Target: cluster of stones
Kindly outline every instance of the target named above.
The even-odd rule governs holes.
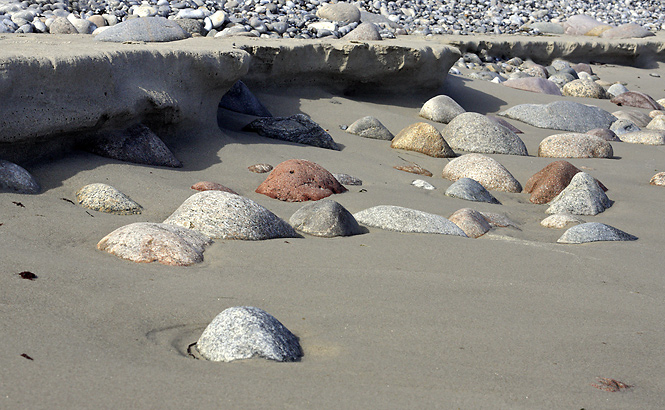
[[[645,36],[663,28],[663,13],[658,1],[641,1],[639,10],[628,0],[615,1],[610,7],[601,0],[570,3],[552,0],[545,3],[523,1],[510,4],[495,0],[469,0],[446,2],[363,0],[355,3],[337,2],[326,3],[318,0],[183,0],[78,0],[42,0],[35,3],[17,0],[0,5],[0,33],[78,33],[89,34],[98,29],[139,18],[160,18],[172,20],[186,32],[193,35],[220,36],[238,35],[271,38],[341,38],[357,30],[355,35],[367,40],[394,37],[401,34],[429,35],[434,34],[525,33],[564,33],[615,38]]]

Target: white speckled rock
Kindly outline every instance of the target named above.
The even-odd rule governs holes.
[[[557,214],[551,215],[550,216],[542,220],[540,224],[545,227],[555,229],[561,229],[567,226],[572,224],[576,224],[585,223],[582,219],[572,215],[561,213]]]
[[[539,145],[538,157],[565,158],[613,158],[613,150],[610,143],[601,138],[589,134],[573,133],[567,133],[553,135],[543,139]]]
[[[640,130],[642,131],[631,132],[623,134],[618,136],[621,141],[627,143],[641,144],[648,145],[665,145],[665,131],[659,130]]]
[[[297,237],[297,234],[290,225],[262,206],[247,198],[222,191],[203,191],[193,195],[184,202],[164,223],[196,230],[212,238],[247,240],[260,240],[287,237]]]
[[[197,342],[196,347],[199,353],[208,360],[220,362],[228,362],[236,360],[247,359],[257,356],[282,362],[290,362],[299,360],[303,354],[298,338],[273,316],[261,309],[254,307],[245,306],[229,308],[220,313],[206,328]]]
[[[497,161],[490,157],[479,154],[466,154],[451,161],[445,166],[442,173],[442,177],[456,182],[459,178],[470,178],[478,182],[487,190],[495,190],[507,192],[519,193],[523,190],[521,185],[506,168]]]
[[[590,222],[570,227],[557,241],[558,243],[571,244],[578,244],[599,241],[630,241],[637,240],[638,238],[625,232],[611,226],[605,224],[594,222]]]
[[[409,233],[423,233],[453,235],[466,237],[466,234],[455,224],[442,216],[421,211],[397,206],[384,205],[380,205],[358,212],[353,215],[359,223],[369,226],[393,231]]]
[[[371,116],[367,116],[357,120],[348,127],[346,131],[349,133],[357,135],[365,138],[385,140],[391,141],[394,137],[394,136],[379,120]]]
[[[602,212],[607,208],[611,207],[612,203],[593,177],[584,172],[578,172],[572,179],[568,186],[558,195],[551,201],[546,213],[551,214],[566,213],[576,215],[595,215]]]
[[[32,175],[26,170],[18,165],[8,161],[0,160],[0,191],[11,192],[15,192],[25,194],[38,194],[41,188]]]
[[[646,127],[647,129],[652,130],[656,130],[665,131],[665,115],[656,115],[649,123]]]
[[[76,192],[76,196],[78,203],[86,208],[98,211],[120,215],[140,214],[143,208],[137,203],[115,188],[109,185],[101,183],[95,183],[84,186]]]
[[[451,120],[447,127],[442,132],[443,137],[454,150],[459,150],[471,152],[491,154],[528,155],[527,149],[524,143],[514,132],[481,114],[472,112],[462,113]]]
[[[412,185],[419,188],[427,190],[435,190],[436,188],[431,184],[426,181],[419,179],[412,181],[411,185]]]
[[[478,182],[470,178],[459,178],[456,182],[455,182],[446,190],[445,195],[455,198],[478,202],[485,202],[495,204],[501,204],[498,200]]]
[[[498,114],[499,115],[518,120],[537,127],[576,132],[586,132],[595,128],[608,128],[612,122],[616,121],[616,117],[606,111],[599,108],[578,103],[571,101],[557,101],[549,104],[520,104]]]
[[[130,261],[143,263],[158,262],[166,265],[185,266],[203,261],[204,247],[212,242],[208,237],[192,230],[172,225],[144,222],[146,223],[134,223],[117,229],[106,236],[96,245],[98,249]]]
[[[437,122],[448,123],[458,115],[466,112],[459,104],[450,97],[446,95],[440,95],[432,98],[425,103],[422,107],[419,114],[422,117]]]

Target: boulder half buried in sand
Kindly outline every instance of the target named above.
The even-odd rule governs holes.
[[[450,97],[446,95],[439,95],[428,100],[422,107],[419,114],[422,117],[437,122],[444,123],[448,123],[458,115],[466,112],[459,104]]]
[[[500,204],[500,202],[486,189],[479,183],[473,179],[464,177],[459,179],[455,182],[445,191],[445,195],[455,198],[478,202],[485,202],[495,204]]]
[[[561,158],[613,158],[613,149],[609,142],[590,134],[574,133],[566,133],[553,135],[543,139],[539,145],[538,154],[539,157]]]
[[[551,201],[546,213],[551,214],[565,213],[575,215],[595,215],[612,206],[612,202],[601,188],[595,179],[585,172],[578,172],[572,179],[569,185],[558,195]]]
[[[371,116],[366,116],[359,119],[353,123],[347,128],[346,132],[366,138],[391,141],[395,136],[377,119]]]
[[[663,110],[663,107],[650,96],[644,93],[635,91],[628,91],[616,96],[609,101],[620,106],[625,106],[648,109],[651,110]]]
[[[31,174],[26,170],[20,166],[11,162],[3,160],[0,160],[0,192],[14,192],[24,194],[37,194],[40,190],[40,186]]]
[[[124,130],[105,132],[95,138],[91,141],[86,143],[81,147],[85,150],[104,157],[140,164],[171,167],[177,168],[182,166],[181,162],[177,159],[161,139],[146,126],[142,124],[136,124]]]
[[[480,154],[467,154],[452,160],[443,168],[442,177],[449,180],[456,181],[461,178],[470,178],[481,184],[485,189],[516,193],[520,193],[523,190],[521,185],[506,168],[497,161],[490,157]]]
[[[334,194],[342,193],[347,191],[331,173],[319,165],[310,161],[299,159],[292,159],[283,162],[277,165],[263,183],[256,190],[256,192],[280,200],[290,202],[299,202],[312,200],[316,201]]]
[[[586,132],[595,128],[609,128],[612,122],[616,121],[616,117],[608,112],[597,107],[589,106],[571,101],[558,101],[547,104],[520,104],[498,114],[524,122],[535,127],[577,132]]]
[[[189,198],[171,215],[163,223],[195,230],[213,239],[252,240],[262,240],[276,238],[298,237],[297,233],[290,225],[267,209],[248,198],[221,191],[205,191],[194,194]]]
[[[129,261],[145,263],[158,262],[165,265],[186,266],[202,261],[205,246],[212,242],[208,237],[198,232],[181,227],[165,224],[141,222],[124,226],[115,230],[98,242],[97,248]]]
[[[298,338],[273,316],[261,309],[255,307],[243,306],[229,308],[220,313],[206,328],[196,343],[197,351],[207,360],[219,362],[228,362],[236,360],[248,359],[256,356],[281,362],[291,362],[299,360],[303,354]]]
[[[578,173],[582,171],[567,161],[562,160],[553,162],[549,164],[531,177],[527,182],[525,186],[524,191],[531,194],[530,201],[535,204],[541,204],[548,203],[567,187],[574,176]],[[597,181],[600,187],[605,191],[607,190],[601,183]]]
[[[444,139],[453,149],[471,152],[490,154],[528,155],[527,149],[524,143],[514,132],[483,115],[478,113],[468,112],[460,114],[450,121],[448,125],[443,131],[442,135]]]
[[[346,208],[334,201],[325,199],[305,205],[293,214],[289,221],[296,230],[310,235],[324,237],[349,236],[355,235],[363,233],[363,229],[359,225],[351,213]]]
[[[589,222],[570,227],[557,241],[558,243],[571,244],[577,244],[600,241],[633,241],[638,239],[637,237],[613,227],[605,224],[594,222]]]
[[[250,131],[255,132],[264,137],[291,142],[323,148],[335,150],[339,150],[339,148],[330,135],[326,131],[304,114],[298,114],[288,117],[276,117],[256,119],[244,127],[242,131]]]
[[[483,235],[493,228],[492,227],[481,213],[471,208],[461,208],[450,216],[448,219],[454,223],[463,230],[466,235],[471,238],[477,238]]]
[[[360,211],[353,215],[359,223],[372,227],[393,231],[408,233],[423,233],[453,235],[467,237],[467,235],[455,224],[442,216],[421,211],[397,206],[385,205],[380,205]]]
[[[97,211],[120,215],[140,214],[143,208],[137,203],[115,188],[109,185],[101,183],[95,183],[84,186],[76,192],[76,198],[79,204],[83,207]]]
[[[456,155],[437,129],[428,123],[420,122],[408,126],[400,131],[392,141],[391,147],[395,149],[400,149],[419,152],[430,156],[439,158],[448,157],[453,157]]]

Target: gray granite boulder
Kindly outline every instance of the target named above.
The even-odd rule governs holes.
[[[395,136],[376,118],[371,116],[366,116],[357,120],[349,126],[346,130],[349,133],[366,138],[391,141]]]
[[[78,34],[78,30],[76,28],[67,18],[63,17],[55,17],[49,28],[49,32],[52,34]]]
[[[229,308],[220,313],[205,329],[196,344],[197,351],[207,360],[219,362],[229,362],[235,360],[249,359],[256,356],[281,362],[288,362],[299,361],[303,354],[298,338],[273,316],[261,309],[254,307],[244,306]]]
[[[187,34],[192,35],[198,34],[201,35],[205,34],[204,27],[202,22],[196,19],[192,18],[183,18],[179,19],[174,20]]]
[[[636,124],[629,120],[625,119],[619,119],[611,124],[609,129],[614,132],[618,136],[631,132],[640,131],[640,128]]]
[[[120,215],[140,214],[143,208],[137,203],[115,188],[109,185],[101,183],[95,183],[84,186],[76,192],[76,198],[79,204],[86,208],[98,211]]]
[[[358,222],[365,225],[382,229],[400,232],[411,233],[423,233],[453,235],[467,237],[459,227],[449,220],[439,215],[432,214],[417,210],[396,206],[384,205],[380,205],[358,212],[353,215]]]
[[[564,34],[563,26],[559,23],[543,22],[533,22],[535,23],[530,23],[524,28],[528,28],[544,34]]]
[[[638,239],[637,237],[613,227],[605,224],[594,222],[590,222],[577,225],[570,228],[557,240],[558,243],[571,244],[578,244],[599,241],[633,241]]]
[[[137,124],[123,130],[105,132],[84,143],[81,148],[85,150],[104,157],[141,164],[171,167],[182,167],[182,163],[178,160],[160,138],[144,125]]]
[[[338,203],[332,200],[323,199],[306,205],[301,208],[293,214],[289,221],[296,230],[310,235],[324,237],[349,236],[356,235],[364,232],[353,216],[348,210]]]
[[[551,201],[546,213],[551,214],[565,213],[575,215],[595,215],[612,206],[612,202],[601,188],[596,180],[588,174],[584,172],[578,172],[572,179],[568,186]]]
[[[543,139],[539,145],[538,154],[539,157],[563,158],[613,158],[613,150],[611,144],[605,140],[590,134],[574,133],[565,133],[563,134],[556,134]]]
[[[485,202],[495,204],[501,204],[498,200],[478,182],[473,179],[464,177],[459,179],[455,182],[445,191],[445,196],[477,202]]]
[[[579,14],[568,17],[566,21],[563,24],[564,33],[570,35],[584,35],[588,32],[594,28],[605,24],[588,15]]]
[[[450,97],[446,95],[438,95],[427,101],[422,107],[419,114],[422,117],[437,122],[448,123],[458,115],[467,112],[459,104]]]
[[[272,117],[272,115],[267,109],[254,95],[242,81],[237,81],[224,95],[219,103],[219,107],[236,112],[261,117]]]
[[[572,74],[568,73],[564,73],[558,72],[549,77],[548,80],[549,81],[555,84],[560,88],[562,87],[566,84],[570,82],[575,80],[575,78]]]
[[[171,215],[163,223],[179,226],[198,231],[214,239],[218,238],[240,240],[262,240],[276,238],[295,237],[299,236],[290,225],[262,206],[248,198],[221,191],[205,191],[194,194],[189,198]]]
[[[185,39],[191,36],[175,21],[160,17],[141,17],[139,18],[129,19],[108,28],[95,36],[95,40],[101,41],[122,43],[128,41],[159,42],[165,42]]]
[[[344,40],[367,41],[375,41],[382,40],[379,29],[374,23],[368,22],[363,22],[350,32],[343,37]]]
[[[452,160],[445,166],[442,172],[442,177],[454,181],[458,180],[465,177],[470,178],[478,182],[488,190],[495,190],[507,192],[518,193],[522,192],[522,186],[504,166],[492,158],[481,154],[466,154]]]
[[[340,2],[338,3],[333,3],[325,4],[316,11],[316,16],[323,19],[342,22],[346,24],[357,22],[359,22],[361,17],[360,10],[351,3]]]
[[[330,135],[326,131],[304,114],[297,114],[289,117],[283,117],[261,118],[253,121],[244,127],[242,131],[250,131],[255,132],[264,137],[334,150],[339,150],[339,148]]]
[[[165,265],[186,266],[203,261],[204,247],[212,242],[207,236],[186,228],[165,224],[141,222],[124,226],[115,230],[103,238],[97,245],[98,249],[130,261],[142,263],[158,262]]]
[[[609,128],[612,122],[616,121],[616,117],[608,112],[597,107],[589,106],[571,101],[558,101],[548,104],[520,104],[498,114],[518,120],[537,127],[577,132],[585,132],[591,129],[598,128]]]
[[[14,192],[24,194],[37,194],[40,190],[40,186],[31,174],[26,170],[18,165],[8,161],[0,160],[0,192]]]
[[[362,180],[356,177],[343,173],[333,173],[332,175],[337,179],[340,184],[344,185],[348,185],[361,186],[362,184]]]
[[[614,28],[609,29],[603,32],[600,36],[602,38],[615,39],[638,38],[642,38],[646,37],[655,36],[655,34],[647,29],[637,24],[633,23],[627,23]]]
[[[453,149],[471,152],[493,154],[528,155],[527,149],[524,143],[514,132],[481,114],[470,112],[460,114],[450,121],[447,127],[442,132],[443,137]]]

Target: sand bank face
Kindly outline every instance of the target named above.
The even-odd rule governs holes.
[[[360,138],[338,128],[368,114],[377,117],[393,133],[423,119],[417,116],[422,103],[440,92],[449,95],[468,111],[495,113],[520,103],[549,103],[562,97],[537,94],[458,76],[449,76],[439,90],[407,94],[346,96],[314,87],[288,87],[252,90],[274,115],[307,114],[331,134],[342,150],[334,151],[270,140],[240,130],[255,117],[219,111],[221,129],[192,126],[187,136],[170,140],[170,146],[185,166],[179,170],[128,164],[80,152],[29,167],[44,189],[40,195],[0,194],[0,263],[6,273],[0,276],[0,327],[3,337],[0,408],[82,408],[114,406],[120,408],[413,408],[662,408],[665,404],[661,366],[665,285],[662,272],[662,188],[648,185],[649,177],[662,170],[663,148],[613,142],[615,159],[573,159],[569,162],[605,183],[614,205],[606,212],[584,220],[606,223],[640,237],[635,242],[556,245],[562,231],[540,227],[547,205],[531,205],[528,194],[492,192],[503,205],[463,201],[443,195],[452,182],[439,177],[448,160],[392,149],[387,141]],[[218,241],[206,249],[204,262],[187,268],[128,262],[95,249],[96,242],[114,229],[133,222],[162,221],[195,192],[188,187],[200,180],[219,182],[254,200],[287,221],[302,204],[274,200],[253,192],[266,176],[249,172],[245,167],[258,163],[276,164],[291,158],[308,158],[334,173],[343,172],[363,179],[363,184],[333,198],[353,213],[380,204],[410,207],[446,217],[463,207],[508,214],[522,229],[498,228],[476,240],[442,235],[403,234],[371,228],[367,234],[332,239],[311,237],[256,242]],[[278,363],[256,359],[220,365],[187,357],[187,346],[197,340],[208,323],[225,308],[244,305],[256,306],[272,313],[299,338],[305,354],[300,363]],[[120,216],[89,211],[67,202],[81,186],[100,181],[116,187],[145,207],[141,215]],[[662,67],[651,71],[627,67],[598,66],[593,68],[606,81],[626,80],[630,89],[647,92],[658,98],[659,79],[648,76],[649,71],[665,76]],[[492,155],[522,183],[553,160],[545,158]],[[432,171],[434,191],[417,190],[410,182],[422,176],[394,170],[392,166],[405,164],[404,158]],[[507,120],[524,131],[520,136],[532,154],[542,139],[557,132]],[[635,386],[625,393],[610,393],[591,387],[598,377],[610,377]],[[571,99],[612,111],[618,109],[607,100]],[[15,274],[31,270],[39,277],[31,282]]]

